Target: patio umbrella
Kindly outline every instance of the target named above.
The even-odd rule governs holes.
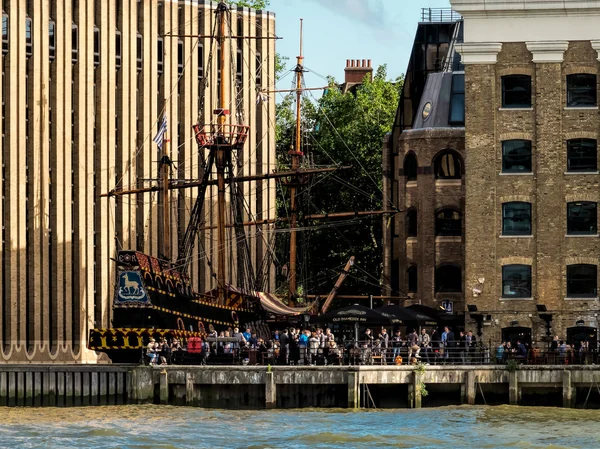
[[[408,323],[415,323],[419,326],[437,326],[437,318],[434,317],[413,309],[392,305],[388,305],[375,309],[375,310],[383,315],[388,317],[392,320],[392,324],[401,325]]]
[[[357,304],[332,311],[320,316],[312,317],[311,322],[323,323],[354,324],[355,330],[355,337],[358,341],[358,329],[359,325],[388,325],[392,324],[391,318],[380,313],[372,309]]]

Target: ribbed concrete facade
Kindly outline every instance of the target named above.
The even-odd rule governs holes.
[[[89,328],[110,326],[115,254],[118,249],[136,249],[158,256],[160,230],[155,196],[149,194],[112,199],[98,197],[111,189],[148,186],[148,179],[157,178],[158,147],[151,141],[164,110],[168,118],[168,135],[176,177],[190,179],[199,177],[200,157],[191,128],[196,122],[211,123],[217,102],[217,42],[208,38],[176,37],[172,35],[208,35],[214,31],[216,3],[205,1],[109,0],[0,0],[3,12],[2,80],[0,87],[2,102],[2,168],[0,215],[3,221],[0,324],[0,362],[94,362],[97,356],[85,348]],[[234,122],[238,111],[245,110],[244,122],[252,127],[243,153],[238,155],[243,175],[266,173],[275,168],[274,99],[256,105],[257,84],[266,89],[274,84],[274,39],[230,39],[225,47],[226,60],[235,63],[244,93],[232,82],[227,85]],[[232,12],[227,32],[232,35],[274,37],[274,15],[241,8]],[[275,216],[275,184],[262,181],[243,186],[250,218],[265,219]],[[198,290],[210,290],[211,273],[203,260],[216,258],[216,245],[207,234],[202,234],[195,249],[191,273]],[[184,231],[197,189],[173,193],[173,248]],[[253,227],[248,232],[253,259],[260,262],[266,245]],[[206,226],[215,223],[210,199],[205,208]],[[206,197],[217,197],[212,190]]]

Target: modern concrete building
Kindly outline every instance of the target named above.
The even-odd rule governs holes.
[[[407,295],[404,305],[419,304],[438,309],[441,305],[451,313],[462,315],[464,308],[463,278],[464,266],[463,220],[464,208],[464,76],[459,56],[455,54],[454,47],[461,38],[462,27],[459,15],[449,9],[436,10],[424,9],[417,31],[393,130],[384,146],[384,190],[400,211],[384,228],[384,275],[390,288],[384,294]]]
[[[98,197],[111,189],[144,186],[157,177],[158,148],[152,141],[163,113],[167,116],[171,152],[177,178],[198,178],[202,165],[192,131],[192,124],[212,121],[217,101],[216,42],[206,37],[214,32],[214,1],[110,0],[97,1],[56,0],[2,1],[2,76],[0,87],[2,102],[2,166],[0,214],[2,221],[2,269],[0,273],[0,362],[95,362],[96,356],[85,349],[88,328],[110,326],[114,271],[112,259],[119,248],[136,249],[158,256],[160,228],[153,196],[130,196],[115,200]],[[228,34],[260,37],[256,39],[231,39],[223,50],[238,68],[234,80],[227,87],[231,100],[232,121],[245,110],[244,120],[252,130],[239,162],[244,175],[270,172],[275,166],[274,99],[256,104],[257,88],[274,85],[274,41],[260,38],[275,36],[274,14],[241,8],[232,12]],[[259,180],[243,187],[250,216],[259,220],[275,217],[274,184]],[[195,249],[191,273],[198,289],[210,290],[212,277],[203,257],[216,251],[214,240],[202,232]],[[183,190],[173,194],[173,248],[183,232],[197,191]],[[266,246],[260,235],[250,235],[252,256],[260,262]],[[205,224],[213,224],[212,202],[206,201]]]
[[[598,111],[598,78],[600,51],[600,2],[576,0],[451,0],[452,7],[464,17],[464,43],[457,48],[465,65],[466,103],[465,248],[465,278],[469,326],[482,328],[484,340],[521,339],[544,347],[548,337],[555,334],[577,345],[579,340],[588,339],[595,347],[599,322],[598,275],[600,240],[598,234],[597,209],[600,198],[597,145],[600,122]]]

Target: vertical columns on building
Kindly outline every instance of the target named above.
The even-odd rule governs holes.
[[[393,227],[388,225],[388,220],[394,220],[397,214],[392,215],[384,215],[382,218],[382,235],[383,257],[382,277],[383,282],[382,289],[382,295],[391,295],[392,291],[391,286],[392,276],[398,276],[398,272],[392,275],[393,246],[393,235],[392,233]],[[393,134],[389,133],[384,136],[382,148],[382,199],[383,209],[387,210],[391,209],[392,199],[392,191],[394,183],[393,162],[393,147],[391,141]]]
[[[42,0],[37,0],[32,3],[31,13],[32,23],[32,40],[33,52],[30,58],[28,77],[30,81],[29,86],[36,86],[30,89],[29,112],[30,131],[28,150],[30,155],[28,185],[28,230],[29,234],[28,257],[28,293],[29,313],[27,318],[29,327],[28,338],[29,355],[33,356],[37,352],[43,349],[43,343],[47,338],[47,334],[42,330],[47,329],[44,313],[48,311],[48,268],[50,264],[48,257],[49,198],[48,194],[49,152],[49,53],[48,40],[49,2]]]
[[[94,219],[94,204],[101,199],[94,197],[94,144],[95,110],[96,102],[94,84],[94,28],[95,24],[94,1],[79,2],[79,11],[77,11],[77,20],[79,24],[79,61],[76,67],[77,74],[75,88],[77,93],[76,106],[78,114],[75,130],[77,138],[77,156],[74,172],[75,193],[74,200],[76,205],[75,212],[74,259],[73,276],[74,280],[72,324],[72,337],[74,356],[82,361],[93,361],[96,355],[85,350],[89,328],[94,328]],[[76,355],[79,351],[83,351],[81,356]]]
[[[465,210],[469,212],[465,216],[465,295],[476,304],[493,304],[497,302],[499,288],[495,284],[497,271],[496,252],[496,243],[501,205],[497,202],[495,190],[497,170],[497,152],[489,150],[496,148],[495,129],[495,119],[497,112],[497,102],[489,100],[497,98],[496,86],[495,63],[502,44],[498,43],[467,43],[456,46],[465,66],[465,80],[468,87],[465,94],[466,116],[465,151],[469,154],[468,159],[469,168],[465,176]],[[471,298],[472,292],[478,278],[486,278],[483,290],[478,298]]]
[[[263,107],[267,112],[266,116],[261,122],[262,126],[261,135],[263,135],[264,144],[262,148],[262,164],[264,172],[272,172],[277,166],[275,127],[276,118],[275,103],[275,94],[271,94]],[[263,84],[268,90],[275,86],[275,39],[269,39],[263,42],[261,54],[263,61],[263,68],[261,75]],[[266,211],[263,217],[265,219],[275,218],[277,213],[276,208],[276,196],[277,192],[276,181],[270,180],[264,184],[263,196],[264,195],[262,211]],[[261,26],[263,36],[276,37],[276,29],[275,14],[264,11],[262,13]],[[275,281],[275,264],[270,264],[269,285],[274,289]],[[268,233],[269,237],[275,233]],[[275,229],[273,224],[270,229]]]
[[[159,35],[163,36],[164,48],[164,65],[163,74],[161,78],[162,86],[162,91],[165,98],[164,111],[159,111],[159,115],[162,116],[161,112],[166,113],[168,118],[168,126],[167,137],[170,141],[169,148],[171,159],[176,159],[177,155],[179,114],[178,107],[178,44],[179,38],[175,36],[179,34],[178,20],[179,6],[178,2],[168,1],[162,2],[162,12],[163,10],[162,23],[159,19]],[[171,204],[171,210],[163,212],[171,214],[171,236],[170,247],[174,250],[177,246],[177,235],[174,218],[178,216],[173,214],[173,208],[177,203],[173,201]],[[159,253],[165,253],[159,240]]]
[[[54,92],[55,98],[53,113],[52,135],[57,137],[52,141],[51,158],[51,219],[50,228],[52,233],[51,246],[51,284],[53,333],[52,340],[52,349],[56,356],[65,349],[67,337],[66,320],[71,311],[70,307],[72,295],[72,243],[73,238],[72,205],[72,189],[73,179],[72,168],[73,140],[73,118],[74,114],[73,91],[73,62],[79,58],[77,46],[79,39],[79,28],[74,32],[75,25],[71,2],[66,1],[63,8],[56,6],[56,64],[53,68],[52,77],[56,79]]]
[[[12,0],[5,9],[9,16],[9,50],[5,58],[5,74],[10,91],[5,97],[6,106],[5,111],[7,115],[5,122],[4,161],[5,184],[4,193],[5,206],[3,219],[4,227],[4,279],[3,292],[5,305],[4,312],[4,324],[8,329],[5,335],[11,342],[11,349],[23,350],[26,342],[26,275],[27,271],[26,248],[26,231],[27,227],[26,216],[26,168],[27,162],[26,131],[26,70],[26,39],[25,30],[27,14],[26,0]]]
[[[117,12],[117,28],[121,33],[121,67],[117,73],[118,90],[116,117],[118,154],[116,159],[120,166],[116,169],[120,174],[120,184],[125,188],[137,187],[137,144],[135,131],[137,126],[137,17],[139,1],[134,0],[121,0],[121,8]],[[136,239],[137,211],[137,196],[123,196],[121,210],[122,216],[119,222],[120,228],[117,232],[120,236],[119,246],[126,250],[135,248]]]
[[[208,38],[200,38],[199,42],[202,47],[202,60],[203,64],[202,79],[198,81],[198,119],[201,125],[209,123],[213,120],[212,109],[217,106],[216,100],[217,46],[215,40]],[[197,268],[192,272],[196,275],[195,287],[202,291],[208,291],[213,285],[212,270],[207,263],[209,257],[212,263],[211,247],[212,243],[210,237],[213,233],[209,231],[200,231],[195,245],[198,249],[198,261]],[[199,33],[203,35],[211,35],[214,27],[214,11],[212,5],[205,2],[200,4],[198,13]],[[202,214],[202,221],[212,226],[212,200],[207,199],[203,205]],[[207,153],[207,149],[201,149],[195,160],[199,165],[201,160]],[[214,198],[213,193],[213,187],[207,187],[207,198]],[[199,176],[203,176],[203,171],[199,171]]]
[[[96,189],[97,194],[108,192],[115,187],[115,105],[116,75],[115,56],[116,9],[115,0],[106,0],[95,4],[95,22],[99,30],[100,64],[95,70],[96,90],[96,128],[94,168]],[[115,200],[106,198],[96,198],[95,207],[95,262],[96,268],[95,297],[96,301],[94,319],[96,327],[109,326],[110,302],[114,289],[114,266],[110,258],[115,256],[115,228],[114,224],[115,212]]]
[[[152,140],[157,130],[156,124],[159,118],[157,97],[158,83],[158,0],[148,0],[138,3],[138,30],[142,38],[142,68],[137,78],[138,83],[137,138],[136,146],[139,150],[138,159],[138,173],[145,178],[157,179],[157,168],[156,145]],[[155,196],[147,194],[138,197],[138,208],[137,212],[138,222],[138,240],[137,249],[150,254],[157,254],[157,246],[158,230],[156,218],[156,211]]]
[[[537,148],[534,167],[536,186],[536,197],[533,201],[533,219],[536,224],[534,230],[536,237],[535,241],[537,246],[535,268],[537,272],[534,278],[544,280],[544,287],[537,289],[539,302],[545,304],[550,308],[553,303],[559,309],[564,295],[562,284],[564,277],[562,261],[554,258],[547,258],[548,254],[556,254],[559,246],[564,239],[564,226],[557,226],[557,220],[565,214],[564,195],[556,194],[563,191],[564,158],[556,156],[563,152],[562,123],[562,114],[565,101],[561,69],[564,53],[568,47],[568,41],[552,41],[550,42],[526,42],[527,49],[532,52],[535,69],[535,99],[534,103],[536,119],[535,130],[535,148]]]
[[[417,241],[411,244],[416,246],[416,252],[414,246],[412,252],[418,262],[417,269],[417,280],[418,284],[417,293],[420,303],[425,299],[432,300],[431,306],[435,308],[434,301],[436,296],[435,283],[435,273],[437,265],[438,254],[435,233],[435,222],[436,202],[431,200],[436,197],[436,182],[435,175],[431,166],[432,161],[426,160],[421,156],[419,163],[419,169],[417,187],[405,188],[412,193],[412,206],[416,207],[417,217]],[[408,285],[407,274],[408,262],[402,269],[405,281],[404,285]],[[407,260],[410,253],[406,247]],[[421,164],[425,165],[422,169]],[[433,236],[430,235],[433,230]]]
[[[194,88],[197,93],[197,74],[198,60],[197,55],[198,39],[191,36],[198,36],[198,10],[197,5],[184,4],[180,8],[178,33],[187,36],[178,39],[183,47],[183,70],[179,76],[177,88],[179,116],[178,125],[178,139],[177,146],[173,145],[173,157],[176,161],[174,175],[181,179],[191,179],[195,177],[197,165],[195,159],[197,148],[191,127],[196,118],[197,112],[197,98],[193,94]],[[181,241],[190,219],[190,212],[193,206],[193,200],[192,195],[198,190],[194,189],[181,189],[175,192],[177,199],[177,219],[174,230],[178,237],[177,242]],[[176,251],[178,244],[173,249],[174,258],[178,257]]]
[[[0,217],[3,221],[5,217],[5,211],[4,206],[6,193],[6,180],[5,178],[6,168],[4,163],[5,159],[5,146],[7,145],[6,132],[8,121],[6,103],[7,100],[6,95],[8,83],[7,71],[9,59],[4,55],[3,43],[0,43],[0,51],[1,75],[0,84],[0,117],[1,133],[0,166],[1,170],[0,181],[0,193],[2,197],[0,200]],[[8,296],[8,291],[5,287],[5,277],[6,271],[4,265],[0,265],[0,323],[2,323],[2,329],[0,329],[0,360],[2,360],[3,353],[8,347],[10,338],[6,318],[10,316],[10,299]],[[5,239],[5,232],[2,228],[2,240],[0,243],[0,253],[3,261],[9,247]],[[1,13],[6,12],[5,7],[5,0],[0,0]],[[4,20],[3,15],[0,20]]]

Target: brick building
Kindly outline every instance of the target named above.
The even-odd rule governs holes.
[[[541,346],[552,333],[574,342],[587,337],[595,347],[600,308],[597,291],[600,242],[597,220],[597,206],[600,199],[597,145],[600,122],[597,99],[600,43],[600,2],[575,0],[548,1],[470,0],[451,0],[452,7],[464,17],[464,43],[458,46],[465,68],[466,115],[465,234],[465,289],[468,312],[466,325],[481,328],[484,340],[516,339],[529,340]]]
[[[408,296],[403,305],[420,304],[436,308],[443,306],[452,313],[462,314],[464,307],[463,273],[464,269],[463,238],[464,186],[464,76],[459,58],[454,51],[454,46],[461,37],[460,16],[449,10],[433,10],[425,9],[417,30],[393,131],[384,144],[384,191],[400,211],[384,228],[384,276],[387,286],[386,294]]]

